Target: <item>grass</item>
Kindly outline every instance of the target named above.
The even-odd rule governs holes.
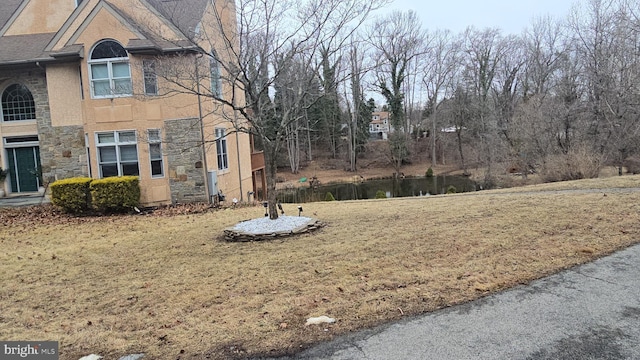
[[[47,224],[16,221],[0,228],[0,337],[4,340],[60,340],[61,359],[75,359],[94,352],[112,359],[130,353],[145,353],[149,359],[226,358],[291,353],[334,336],[478,298],[598,258],[639,241],[640,192],[546,192],[502,193],[489,191],[479,194],[305,204],[305,214],[322,220],[328,225],[316,233],[271,242],[229,243],[219,240],[223,229],[243,220],[262,216],[262,206],[178,216],[117,216],[94,219],[73,219]],[[336,318],[336,324],[304,326],[307,317],[324,315]],[[614,177],[587,186],[580,183],[555,185],[599,188],[618,187]],[[623,187],[638,187],[640,176],[630,176]]]

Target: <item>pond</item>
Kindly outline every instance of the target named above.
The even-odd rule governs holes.
[[[323,185],[313,188],[307,186],[294,189],[284,189],[279,191],[279,199],[284,203],[301,203],[319,201],[324,201],[329,191],[336,200],[374,199],[378,191],[383,191],[387,197],[401,197],[445,194],[450,186],[455,187],[455,192],[468,192],[476,190],[476,184],[467,177],[442,175],[428,178],[424,177],[415,177],[400,179],[380,179],[354,183],[339,183]]]

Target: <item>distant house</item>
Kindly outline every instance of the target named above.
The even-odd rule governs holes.
[[[206,201],[219,192],[241,199],[261,181],[264,185],[264,161],[253,152],[248,134],[233,133],[233,126],[223,114],[231,112],[212,101],[187,92],[177,92],[172,96],[164,96],[174,88],[158,76],[157,68],[163,59],[181,58],[194,64],[204,51],[210,54],[223,53],[210,46],[227,46],[225,41],[209,41],[195,44],[188,40],[196,34],[203,34],[202,39],[210,39],[220,32],[211,26],[235,27],[235,12],[220,4],[233,1],[178,0],[1,0],[0,5],[0,166],[9,170],[9,176],[3,185],[9,194],[29,193],[54,180],[77,176],[102,177],[133,175],[140,177],[142,203],[149,205],[175,202]],[[234,94],[231,84],[223,82],[217,62],[207,60],[206,68],[200,75],[207,91]],[[211,19],[215,12],[222,12],[227,20],[221,24]]]
[[[391,128],[389,120],[389,112],[383,111],[379,112],[372,112],[372,119],[369,126],[370,138],[374,139],[388,140],[388,135],[391,131]]]

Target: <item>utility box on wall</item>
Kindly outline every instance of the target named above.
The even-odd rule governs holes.
[[[217,171],[209,171],[208,174],[208,178],[209,196],[213,196],[218,194],[218,186]]]
[[[219,188],[218,186],[217,171],[209,171],[208,174],[209,196],[210,202],[217,206],[220,202],[225,200],[225,196]]]

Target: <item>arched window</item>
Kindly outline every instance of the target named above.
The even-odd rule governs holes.
[[[220,67],[219,59],[214,51],[212,53],[210,59],[210,74],[211,88],[211,92],[214,97],[220,98],[222,95],[222,81]]]
[[[2,112],[4,121],[36,120],[35,103],[32,94],[26,86],[19,84],[12,84],[3,91],[1,99]]]
[[[91,53],[89,61],[89,73],[91,81],[91,88],[92,96],[96,98],[127,96],[132,94],[132,86],[128,55],[125,49],[118,42],[111,40],[103,40],[94,47]]]

